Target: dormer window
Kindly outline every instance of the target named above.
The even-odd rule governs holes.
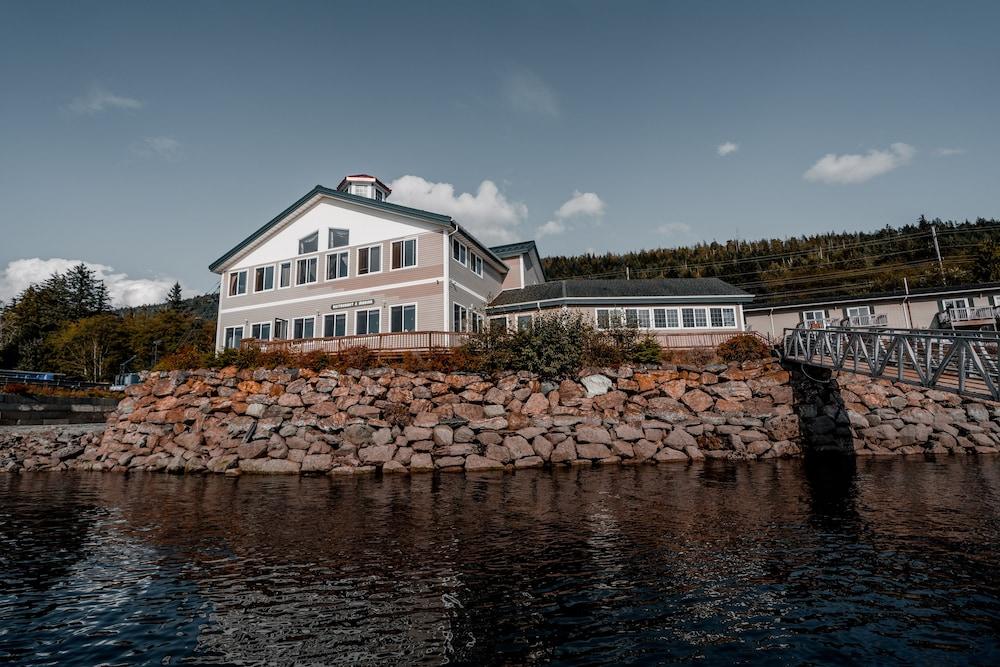
[[[356,195],[365,197],[369,197],[369,185],[365,184],[352,184],[352,193]]]
[[[313,232],[313,233],[299,240],[298,250],[298,254],[306,254],[316,252],[318,251],[318,232]]]
[[[345,193],[378,201],[384,201],[391,193],[391,189],[380,180],[372,175],[366,174],[353,174],[345,177],[338,186],[337,190]]]

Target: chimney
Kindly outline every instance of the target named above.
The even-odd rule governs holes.
[[[391,193],[391,189],[376,177],[366,174],[356,174],[346,176],[340,183],[337,188],[338,191],[379,201],[386,199]]]

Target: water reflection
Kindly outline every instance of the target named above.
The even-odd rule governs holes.
[[[855,461],[843,459],[527,472],[504,476],[421,476],[378,479],[246,478],[45,474],[0,477],[0,534],[4,539],[0,657],[30,663],[126,661],[224,663],[244,662],[376,664],[452,663],[641,663],[697,659],[786,664],[851,659],[867,662],[997,662],[999,621],[1000,463],[991,460]]]

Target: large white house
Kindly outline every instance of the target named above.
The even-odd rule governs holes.
[[[397,205],[387,201],[392,191],[379,179],[363,173],[345,177],[335,189],[317,186],[209,265],[220,277],[217,348],[238,347],[243,339],[301,341],[412,332],[474,332],[482,329],[488,319],[511,326],[524,326],[537,313],[565,307],[580,310],[602,327],[620,319],[663,335],[727,334],[743,329],[742,308],[753,296],[719,280],[594,281],[547,281],[534,241],[492,247],[485,246],[450,216]]]

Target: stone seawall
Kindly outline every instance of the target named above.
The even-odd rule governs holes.
[[[415,373],[389,369],[346,372],[288,369],[240,371],[234,368],[149,374],[144,383],[130,388],[100,437],[90,434],[53,443],[0,432],[0,471],[61,469],[162,471],[176,473],[301,473],[330,474],[498,470],[552,466],[688,462],[712,458],[749,460],[800,455],[806,448],[867,455],[990,453],[1000,451],[1000,423],[996,405],[966,400],[954,395],[855,376],[832,379],[816,370],[785,369],[775,361],[688,368],[599,370],[585,372],[575,379],[548,383],[526,372],[491,378],[470,374]]]

